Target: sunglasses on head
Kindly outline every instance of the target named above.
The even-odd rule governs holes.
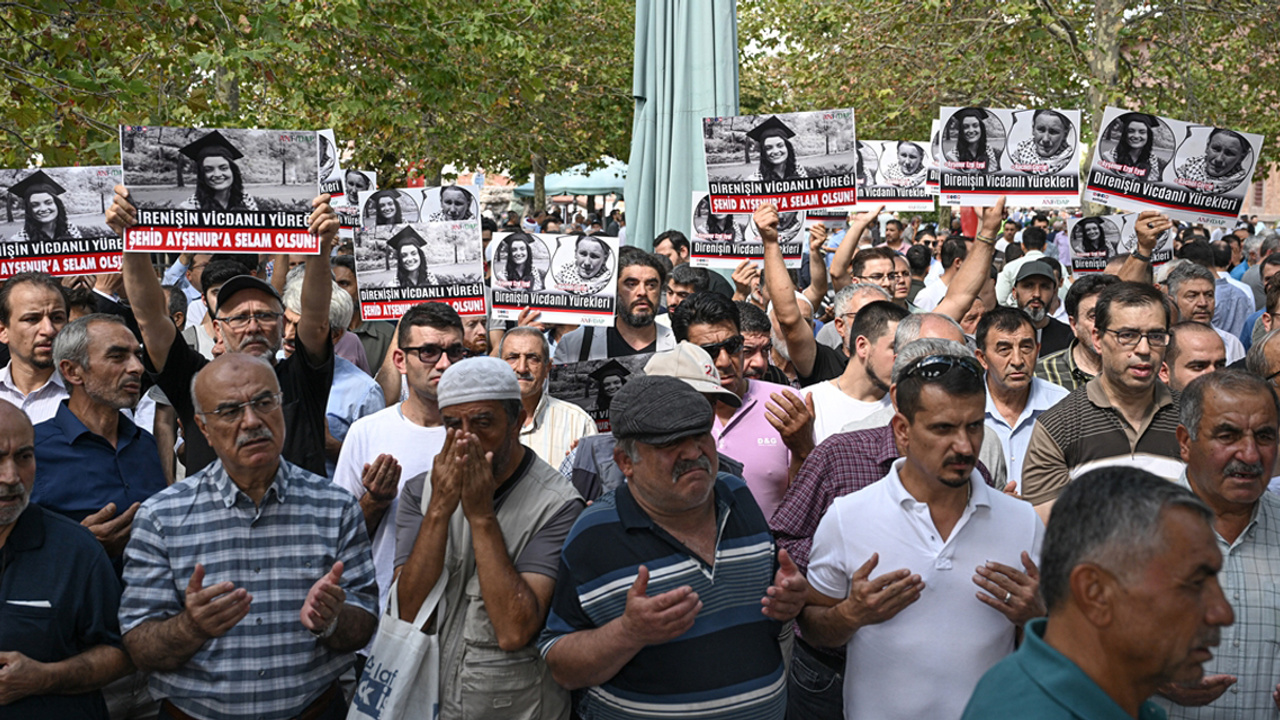
[[[960,367],[977,377],[982,377],[982,370],[976,359],[966,357],[949,355],[931,355],[914,361],[905,368],[902,374],[902,379],[917,377],[927,380],[936,379],[956,367]]]

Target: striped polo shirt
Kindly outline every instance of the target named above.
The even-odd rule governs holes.
[[[782,718],[785,708],[785,676],[778,641],[781,624],[763,615],[761,602],[776,573],[775,548],[767,523],[743,480],[720,472],[714,490],[718,531],[714,566],[707,565],[642,511],[625,484],[598,500],[581,514],[566,540],[553,602],[539,646],[544,657],[559,639],[576,631],[598,628],[621,616],[641,564],[651,572],[647,592],[651,596],[689,585],[704,603],[691,630],[669,642],[644,648],[604,685],[586,689],[578,709],[583,720],[611,720],[617,718]]]
[[[299,615],[310,589],[339,559],[345,563],[340,585],[346,592],[346,603],[378,617],[376,579],[364,518],[354,497],[341,487],[282,459],[273,482],[258,505],[234,484],[219,459],[200,472],[152,496],[137,511],[125,554],[124,591],[120,606],[120,623],[123,634],[148,621],[163,621],[180,613],[185,607],[185,591],[197,563],[205,565],[204,588],[228,580],[252,595],[249,613],[221,637],[209,639],[185,664],[172,671],[150,673],[150,689],[156,698],[167,698],[184,713],[199,717],[232,720],[266,718],[271,720],[295,717],[354,662],[354,654],[331,651],[302,625]]]

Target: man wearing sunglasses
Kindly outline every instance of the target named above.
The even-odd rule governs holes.
[[[324,446],[326,406],[334,372],[334,355],[328,327],[332,281],[329,259],[330,248],[340,224],[325,194],[313,199],[308,231],[320,238],[320,254],[307,257],[302,290],[302,305],[297,327],[297,346],[303,351],[277,363],[276,355],[283,345],[283,303],[275,287],[251,275],[239,275],[228,280],[218,292],[216,326],[228,353],[242,352],[256,355],[273,364],[284,398],[285,432],[283,458],[322,477],[326,473]],[[122,265],[124,281],[142,336],[148,370],[172,404],[185,430],[185,465],[189,474],[203,469],[216,459],[213,449],[196,427],[191,380],[209,361],[178,338],[177,329],[167,314],[164,294],[147,253],[125,253]],[[107,224],[119,235],[136,222],[136,211],[124,186],[115,186],[116,195],[106,214]]]
[[[1100,465],[1126,465],[1141,468],[1170,479],[1178,477],[1183,467],[1175,431],[1178,423],[1178,399],[1157,376],[1169,342],[1169,317],[1163,294],[1152,285],[1123,281],[1106,287],[1097,297],[1093,342],[1100,352],[1101,373],[1038,418],[1027,447],[1023,472],[1023,496],[1047,519],[1053,503],[1066,485],[1079,475]]]

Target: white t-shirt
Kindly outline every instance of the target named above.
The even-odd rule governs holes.
[[[384,609],[391,585],[395,558],[395,522],[399,494],[410,479],[431,470],[435,457],[443,447],[446,433],[444,426],[424,427],[411,422],[402,415],[400,403],[359,419],[351,425],[345,438],[335,470],[334,482],[349,491],[359,500],[366,492],[361,480],[364,465],[372,462],[381,454],[391,454],[402,467],[396,499],[391,502],[372,537],[372,553],[379,590],[379,607]],[[431,484],[427,482],[423,491],[429,493]]]
[[[926,504],[916,501],[905,489],[898,474],[905,460],[899,458],[886,478],[857,492],[836,499],[822,519],[814,535],[808,572],[809,584],[827,597],[846,598],[852,574],[874,553],[879,553],[879,564],[871,571],[871,578],[902,568],[920,575],[925,585],[919,599],[885,622],[859,628],[848,644],[844,688],[844,712],[848,720],[916,720],[920,718],[959,718],[978,681],[989,668],[1014,650],[1015,626],[1004,615],[976,599],[982,589],[971,581],[977,567],[990,560],[1023,570],[1020,555],[1025,549],[1038,564],[1045,528],[1029,503],[1007,496],[986,485],[975,470],[971,475],[972,498],[946,541],[936,529]]]
[[[890,406],[890,400],[887,393],[881,400],[872,402],[861,401],[848,396],[837,387],[836,380],[829,380],[807,388],[813,399],[815,412],[814,429],[814,440],[816,445],[832,435],[839,433],[846,423],[862,419],[871,414]]]
[[[933,312],[945,296],[948,290],[948,283],[939,277],[938,281],[931,285],[928,285],[918,293],[913,303],[917,307],[926,312]]]

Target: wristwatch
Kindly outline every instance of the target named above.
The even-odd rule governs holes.
[[[340,615],[340,611],[323,631],[317,632],[313,630],[310,630],[311,634],[318,640],[323,640],[329,638],[335,633]]]
[[[1143,262],[1149,263],[1153,260],[1151,256],[1145,255],[1140,252],[1136,250],[1130,254],[1131,256]]]

